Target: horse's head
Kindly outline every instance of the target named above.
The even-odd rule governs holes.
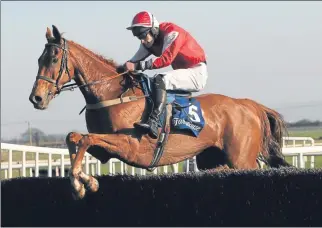
[[[46,33],[47,42],[45,46],[44,50],[38,60],[38,71],[36,79],[31,93],[29,99],[36,109],[40,109],[42,110],[47,108],[49,103],[60,91],[63,85],[71,81],[74,74],[74,69],[70,59],[70,55],[68,49],[67,41],[63,38],[57,28],[53,24],[53,36],[51,31],[48,27]]]

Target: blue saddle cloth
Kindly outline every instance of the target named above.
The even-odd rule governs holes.
[[[167,103],[172,105],[172,113],[171,124],[173,128],[180,130],[188,130],[192,132],[195,137],[197,137],[203,128],[205,124],[201,109],[200,102],[196,99],[192,97],[185,96],[179,95],[175,93],[167,93]],[[150,79],[146,76],[142,75],[142,81],[141,81],[143,88],[145,94],[147,95],[152,93]],[[164,109],[159,122],[159,127],[163,126],[165,119],[165,115],[166,109]]]
[[[170,94],[169,96],[168,94],[168,103],[172,103],[172,114],[171,123],[173,128],[180,130],[189,130],[197,137],[203,128],[205,124],[205,122],[202,113],[200,103],[196,98],[191,97],[187,97],[175,95]]]

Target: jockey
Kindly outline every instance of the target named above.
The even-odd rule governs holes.
[[[152,138],[156,139],[158,135],[158,123],[159,117],[166,103],[166,90],[178,90],[190,92],[197,92],[205,87],[208,76],[205,52],[195,39],[187,31],[175,24],[170,22],[159,23],[150,12],[144,11],[136,14],[133,19],[131,26],[127,28],[136,37],[141,41],[139,48],[133,57],[124,64],[125,70],[133,71],[138,70],[142,71],[163,68],[171,65],[173,70],[154,76],[155,95],[154,102],[154,109],[146,123],[135,123],[134,126],[141,129],[148,130],[149,134]],[[152,54],[159,58],[144,60]]]

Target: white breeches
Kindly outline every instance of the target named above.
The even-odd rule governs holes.
[[[182,90],[192,92],[197,92],[204,88],[206,84],[208,76],[208,74],[207,65],[204,63],[200,63],[191,68],[185,69],[179,69],[161,73],[163,76],[163,80],[165,84],[166,90]]]

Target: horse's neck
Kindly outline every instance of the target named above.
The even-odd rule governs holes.
[[[96,81],[104,81],[91,86],[81,88],[81,92],[82,92],[87,103],[96,103],[100,101],[114,99],[119,97],[124,91],[122,84],[124,85],[125,81],[123,76],[117,77],[108,81],[108,77],[113,76],[118,74],[115,67],[111,64],[107,64],[107,60],[102,60],[102,58],[81,46],[70,41],[70,46],[74,62],[75,71],[77,75],[75,75],[75,81],[78,85],[82,85],[90,83]],[[132,95],[134,91],[130,90],[123,95]]]

